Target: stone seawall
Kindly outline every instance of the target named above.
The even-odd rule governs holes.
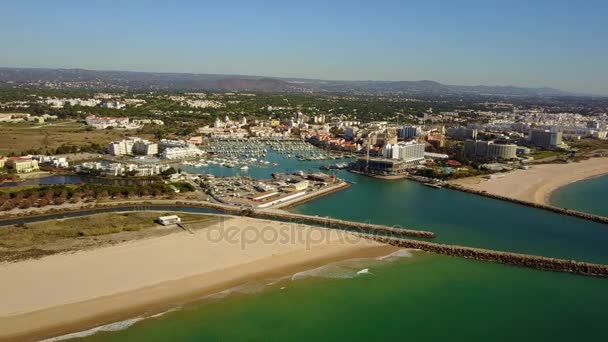
[[[576,217],[604,224],[608,224],[608,217],[582,212],[580,211],[562,208],[549,205],[536,203],[513,198],[468,188],[459,185],[447,184],[442,187],[450,189],[482,196],[499,200],[506,201],[539,209],[542,209],[569,216]]]
[[[362,236],[379,242],[401,247],[421,250],[434,253],[458,257],[473,259],[481,261],[498,263],[530,268],[560,272],[565,272],[589,276],[593,276],[608,277],[608,265],[582,262],[562,259],[498,251],[476,248],[453,245],[448,245],[422,241],[376,236],[369,236],[362,233]]]

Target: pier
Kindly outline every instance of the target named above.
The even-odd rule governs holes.
[[[546,210],[556,213],[588,220],[599,223],[608,224],[608,217],[593,214],[554,206],[526,201],[500,195],[493,194],[486,192],[468,188],[458,185],[448,183],[443,185],[443,187],[454,190],[486,197],[518,204],[528,206],[534,208]]]

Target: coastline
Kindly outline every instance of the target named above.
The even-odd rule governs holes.
[[[489,194],[507,197],[522,201],[545,205],[551,205],[551,197],[558,189],[577,182],[589,179],[608,175],[608,158],[594,158],[576,163],[560,164],[550,164],[534,165],[528,170],[516,170],[505,174],[504,177],[491,180],[486,180],[478,176],[454,180],[449,184],[461,186],[468,189],[485,192]]]
[[[139,316],[158,313],[166,310],[254,280],[282,277],[341,260],[376,257],[390,254],[400,248],[363,239],[351,240],[354,234],[299,225],[297,230],[306,234],[306,239],[286,242],[264,240],[263,236],[250,240],[244,235],[245,245],[224,240],[214,241],[207,233],[211,228],[201,230],[192,235],[185,232],[174,233],[166,236],[134,241],[88,251],[56,255],[35,260],[0,265],[0,274],[4,280],[0,285],[0,340],[36,340],[57,336]],[[241,233],[278,233],[291,232],[295,225],[266,220],[238,217],[218,221],[217,225]]]

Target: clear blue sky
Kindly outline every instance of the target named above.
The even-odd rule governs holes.
[[[330,0],[284,1],[189,1],[83,0],[75,1],[53,0],[1,0],[0,8],[0,66],[17,67],[56,67],[122,70],[217,73],[355,80],[434,80],[448,84],[550,86],[573,91],[608,95],[608,1],[514,0],[334,1]]]

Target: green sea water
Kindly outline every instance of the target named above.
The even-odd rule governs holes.
[[[101,329],[117,331],[97,332],[81,339],[95,341],[168,341],[247,340],[354,340],[493,341],[537,341],[608,340],[605,310],[608,304],[608,280],[520,268],[418,252],[411,256],[384,260],[362,260],[330,265],[286,279],[247,284],[215,298],[209,298],[158,317],[118,323]],[[409,181],[383,181],[340,172],[340,176],[356,183],[348,189],[294,208],[296,212],[436,231],[440,242],[608,263],[608,228],[604,225],[504,202],[444,189],[434,189]],[[301,168],[295,161],[289,168]],[[356,274],[366,268],[370,273]]]
[[[562,207],[584,211],[600,215],[608,216],[608,176],[603,176],[574,183],[557,190],[551,197],[552,204]]]

